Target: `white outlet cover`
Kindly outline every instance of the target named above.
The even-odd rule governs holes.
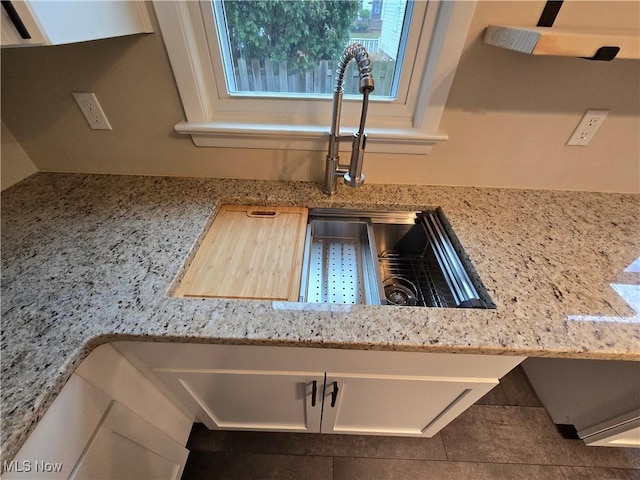
[[[589,143],[601,125],[608,114],[610,110],[599,110],[591,109],[586,111],[568,140],[565,145],[570,146],[584,146]]]
[[[82,92],[74,92],[72,94],[86,119],[92,129],[101,130],[113,130],[103,110],[94,93]]]

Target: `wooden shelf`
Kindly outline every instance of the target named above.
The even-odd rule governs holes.
[[[640,33],[632,31],[613,31],[571,28],[539,27],[522,27],[489,25],[485,31],[484,42],[488,44],[528,54],[593,58],[601,47],[620,47],[614,58],[640,59]]]

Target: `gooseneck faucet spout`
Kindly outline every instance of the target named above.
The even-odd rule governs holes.
[[[346,47],[342,54],[338,64],[336,87],[333,96],[333,108],[328,153],[326,160],[325,176],[323,192],[328,195],[336,194],[338,175],[343,175],[345,183],[353,187],[358,187],[364,183],[364,176],[362,172],[362,166],[366,141],[366,135],[364,131],[368,107],[369,95],[374,89],[374,82],[371,72],[369,55],[364,46],[358,43],[353,43]],[[343,93],[343,86],[346,69],[351,60],[355,60],[359,73],[359,90],[363,95],[362,110],[358,132],[353,135],[351,159],[349,166],[340,166],[339,151],[339,142],[352,137],[346,136],[341,136],[339,132]]]

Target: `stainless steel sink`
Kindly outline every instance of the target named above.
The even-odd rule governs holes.
[[[487,308],[488,304],[480,296],[463,265],[444,226],[441,216],[437,211],[415,212],[382,212],[334,209],[311,209],[309,213],[301,285],[300,302],[413,306]]]
[[[376,267],[377,259],[374,255],[375,250],[371,222],[366,219],[352,218],[338,218],[319,216],[310,218],[307,230],[304,261],[302,272],[303,283],[306,287],[301,293],[301,301],[325,303],[380,304],[382,299]]]

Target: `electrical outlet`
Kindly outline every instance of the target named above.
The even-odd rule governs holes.
[[[589,143],[608,114],[610,110],[587,110],[578,124],[576,128],[568,140],[565,145],[572,146],[583,146]]]
[[[87,121],[92,129],[105,130],[112,130],[112,128],[94,93],[80,93],[76,92],[72,93]]]

